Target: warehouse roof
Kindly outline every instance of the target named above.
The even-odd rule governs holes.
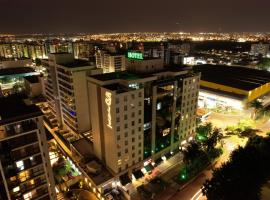
[[[253,90],[267,83],[270,83],[270,72],[254,69],[243,67],[234,66],[216,65],[212,65],[206,64],[208,65],[201,65],[194,67],[195,71],[201,72],[201,80],[210,82],[223,85],[248,91]]]

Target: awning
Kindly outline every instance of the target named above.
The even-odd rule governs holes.
[[[129,178],[128,173],[126,173],[124,174],[119,177],[120,181],[123,186],[128,185],[126,184],[131,183],[131,179]]]
[[[153,170],[154,168],[150,162],[149,164],[144,167],[147,172],[149,172]]]
[[[144,175],[141,170],[136,170],[138,171],[135,171],[132,173],[136,179],[142,178]]]

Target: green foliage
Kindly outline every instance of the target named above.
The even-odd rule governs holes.
[[[237,124],[232,126],[228,126],[225,130],[226,131],[228,135],[238,135],[240,137],[252,137],[256,135],[256,134],[259,130],[251,128],[254,127],[254,121],[250,119],[244,119],[246,120],[242,120]]]
[[[36,57],[35,62],[36,66],[40,66],[41,64],[41,59],[37,58]]]
[[[206,124],[198,126],[196,129],[196,134],[197,132],[198,136],[204,137],[208,137],[208,135],[212,132],[213,128],[213,127],[212,123],[206,123]]]
[[[262,59],[258,65],[259,69],[265,70],[269,70],[270,68],[270,59],[268,58],[262,58]]]
[[[247,144],[244,148],[240,147],[231,154],[229,162],[223,164],[220,168],[213,171],[213,177],[205,182],[203,186],[203,193],[207,198],[209,200],[232,200],[236,199],[255,200],[259,200],[261,193],[261,187],[269,180],[270,176],[270,137],[265,138],[257,136],[256,137],[250,138]]]
[[[182,183],[186,181],[197,174],[208,166],[210,163],[212,161],[218,157],[222,154],[222,150],[220,149],[216,149],[215,147],[218,141],[222,138],[222,134],[220,129],[214,128],[213,130],[212,125],[213,124],[206,124],[206,128],[201,126],[200,130],[204,130],[200,133],[206,134],[206,139],[203,141],[195,141],[191,142],[183,152],[183,157],[184,165],[182,169],[180,170],[179,175],[179,179]]]

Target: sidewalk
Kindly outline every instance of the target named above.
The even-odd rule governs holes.
[[[154,175],[156,176],[146,175],[142,178],[132,183],[134,188],[136,188],[142,185],[146,185],[153,179],[157,177],[159,177],[166,182],[170,184],[169,185],[165,190],[166,191],[168,190],[169,194],[176,190],[180,186],[178,185],[174,185],[174,181],[171,179],[177,175],[178,175],[180,166],[182,162],[183,155],[179,152],[167,160],[163,161],[154,169],[152,174],[156,174]],[[142,199],[136,189],[135,189],[133,193],[131,194],[132,198],[130,199],[135,200],[140,200]],[[160,193],[160,194],[164,193],[164,191]]]

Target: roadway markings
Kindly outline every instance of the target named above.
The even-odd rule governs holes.
[[[200,190],[196,192],[192,198],[189,200],[199,200],[203,195],[201,188]]]

